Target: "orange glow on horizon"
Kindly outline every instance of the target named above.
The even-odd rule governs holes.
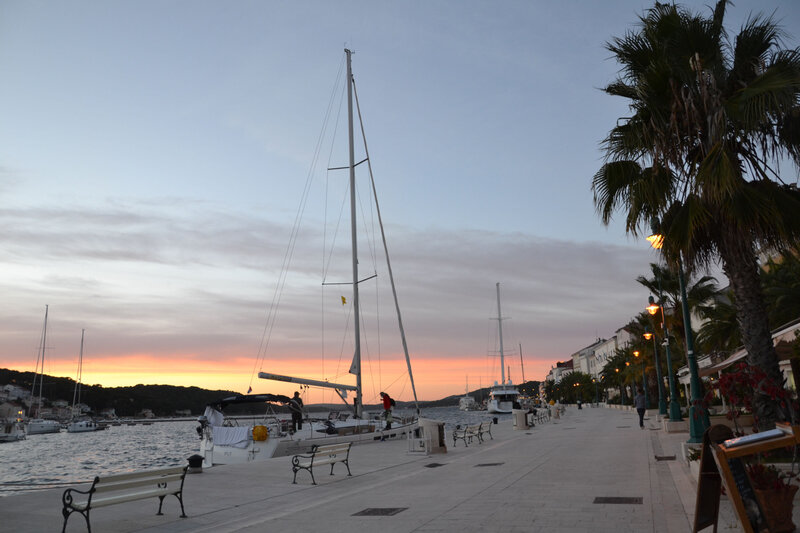
[[[254,364],[252,357],[227,357],[223,359],[206,360],[185,354],[166,357],[147,354],[116,356],[94,356],[84,363],[82,383],[107,387],[119,387],[162,384],[246,393],[250,386],[254,394],[267,392],[290,395],[296,390],[301,391],[307,403],[341,403],[340,399],[332,389],[311,388],[304,390],[297,384],[265,380],[257,378],[258,371],[355,385],[355,377],[348,373],[349,364],[340,363],[338,371],[334,364],[326,363],[323,374],[319,358],[293,357],[283,361],[268,360],[251,376]],[[422,401],[437,400],[448,396],[464,394],[467,379],[470,390],[490,387],[500,376],[488,377],[485,356],[465,357],[454,359],[430,356],[416,356],[411,359],[418,399]],[[362,361],[364,403],[378,403],[380,391],[384,391],[398,400],[411,401],[413,397],[405,360],[401,358],[383,359],[380,363],[373,361]],[[58,360],[51,358],[46,366],[45,374],[76,379],[76,362],[71,360]],[[552,365],[551,361],[531,360],[525,362],[526,379],[542,381]],[[33,371],[29,361],[6,361],[3,366],[25,372]],[[513,383],[521,383],[521,371],[512,367]]]

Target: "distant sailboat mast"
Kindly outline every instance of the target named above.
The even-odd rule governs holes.
[[[505,384],[506,380],[505,379],[504,351],[503,343],[502,324],[502,317],[500,299],[500,284],[498,281],[496,284],[497,300],[498,316],[499,334],[500,356],[501,377],[502,381],[501,384]]]
[[[41,417],[42,404],[43,388],[46,341],[46,340],[49,305],[46,305],[46,309],[45,314],[42,333],[41,347],[41,351],[38,359],[37,370],[40,370],[39,376],[39,391],[37,405],[36,417]],[[32,391],[35,396],[36,382],[36,375],[34,375],[34,382]],[[40,364],[40,369],[38,367]]]
[[[522,383],[525,383],[524,372],[524,366],[521,343],[519,343],[520,363],[521,363]]]
[[[84,347],[84,339],[85,329],[82,329],[81,338],[78,369],[76,384],[73,392],[72,413],[73,419],[75,416],[76,405],[80,403],[80,390],[82,379],[82,363]]]

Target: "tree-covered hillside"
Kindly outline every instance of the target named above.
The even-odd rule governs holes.
[[[118,417],[134,417],[144,409],[151,409],[156,416],[172,416],[177,411],[189,410],[194,414],[201,414],[206,404],[226,396],[237,393],[231,391],[207,390],[196,387],[185,387],[166,385],[138,385],[130,387],[104,387],[100,385],[91,385],[81,384],[81,401],[89,405],[96,413],[108,408],[114,408]],[[73,379],[45,375],[43,383],[43,396],[51,401],[72,399],[75,383]],[[34,372],[22,372],[6,369],[0,369],[0,385],[13,384],[28,391],[33,387]]]

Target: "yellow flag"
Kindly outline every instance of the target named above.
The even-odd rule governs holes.
[[[343,296],[341,296],[342,305],[346,305],[347,301],[346,303],[346,298]]]

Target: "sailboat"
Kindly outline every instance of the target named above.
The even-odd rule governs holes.
[[[232,419],[227,419],[222,411],[226,405],[254,402],[273,404],[290,402],[286,396],[270,394],[242,395],[223,399],[207,406],[197,429],[201,439],[201,451],[204,465],[239,463],[268,459],[275,456],[290,455],[309,451],[313,445],[333,444],[347,442],[357,443],[378,442],[390,439],[405,439],[418,428],[418,420],[414,417],[394,419],[392,423],[379,417],[371,417],[364,411],[361,366],[361,325],[359,291],[359,278],[358,244],[356,218],[357,209],[355,179],[355,167],[367,161],[371,176],[371,168],[365,141],[366,159],[356,164],[354,153],[354,104],[358,109],[358,100],[353,79],[350,50],[345,48],[347,71],[347,93],[349,165],[329,170],[349,170],[349,189],[350,195],[352,280],[351,284],[352,296],[354,354],[349,373],[355,374],[355,384],[336,383],[264,372],[257,373],[260,379],[294,383],[302,386],[333,389],[352,412],[351,416],[347,414],[332,413],[327,420],[307,423],[295,432],[291,431],[287,423],[278,419],[273,410],[261,421],[243,425]],[[373,181],[372,192],[380,228],[396,312],[412,390],[416,401],[416,394],[408,351],[384,232]],[[348,393],[353,393],[355,397],[352,402],[347,399]],[[342,295],[343,305],[347,299]]]
[[[459,398],[459,409],[462,411],[470,411],[479,410],[479,406],[474,397],[469,395],[469,391],[468,380],[465,387],[465,395]]]
[[[511,379],[506,382],[505,375],[504,352],[502,326],[502,317],[500,299],[500,283],[496,284],[498,317],[500,356],[501,380],[499,384],[495,382],[490,391],[490,396],[487,405],[487,411],[490,413],[506,414],[511,413],[519,395],[519,391],[513,386]]]
[[[35,373],[32,391],[32,398],[36,397],[36,378],[38,377],[39,381],[39,390],[36,412],[37,417],[28,419],[26,426],[26,431],[28,435],[56,433],[60,432],[61,426],[58,421],[41,418],[43,392],[44,370],[46,343],[47,326],[49,307],[46,305],[45,315],[41,340],[41,348],[37,363],[38,376]],[[29,411],[33,414],[33,402]]]
[[[0,419],[0,443],[5,442],[12,442],[26,439],[25,427],[21,419],[22,412],[21,410],[16,413],[16,416],[8,416]]]
[[[26,439],[25,429],[24,425],[19,419],[11,418],[0,418],[0,443],[5,442],[12,442]]]
[[[107,425],[101,425],[89,417],[80,416],[79,410],[82,375],[82,368],[84,348],[84,341],[85,329],[82,328],[77,378],[73,394],[72,410],[72,419],[67,426],[68,433],[80,433],[96,431],[106,429]]]

